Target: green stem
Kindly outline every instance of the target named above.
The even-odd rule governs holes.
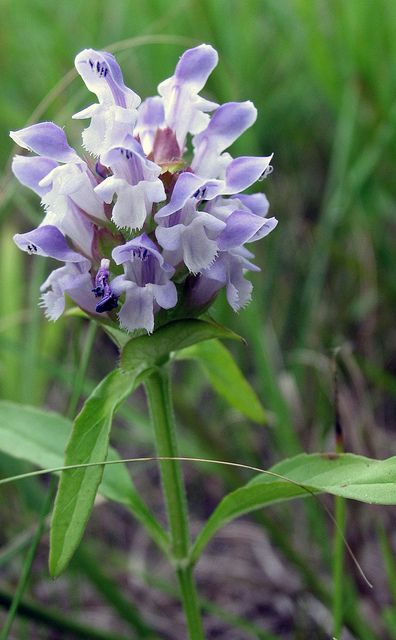
[[[190,640],[204,640],[204,635],[200,610],[195,584],[189,559],[189,534],[187,506],[183,479],[179,460],[174,460],[160,461],[160,470],[171,538],[171,554],[175,562],[181,597],[187,623]],[[178,452],[174,424],[169,374],[167,368],[163,367],[154,372],[144,381],[155,435],[157,452],[158,456],[169,457],[178,457]]]
[[[177,575],[180,592],[184,610],[188,626],[189,633],[191,640],[204,640],[204,634],[202,624],[201,612],[192,568],[190,564],[189,566],[180,568],[177,571]]]
[[[337,496],[335,499],[335,520],[336,526],[334,544],[333,575],[333,635],[337,640],[341,640],[341,635],[343,624],[344,594],[343,583],[344,555],[344,542],[346,515],[346,507],[344,498]]]

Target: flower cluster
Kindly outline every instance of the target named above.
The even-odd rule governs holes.
[[[70,147],[63,129],[50,122],[36,124],[10,134],[15,143],[37,155],[14,157],[12,169],[19,181],[40,196],[46,214],[37,229],[13,237],[19,248],[27,252],[50,257],[65,264],[53,271],[41,287],[41,303],[49,319],[56,320],[65,310],[65,293],[86,312],[93,315],[104,314],[128,331],[142,328],[152,333],[156,314],[162,309],[179,309],[186,315],[196,313],[208,306],[220,289],[225,286],[228,303],[236,311],[250,300],[252,285],[243,275],[249,270],[260,270],[251,261],[253,254],[244,246],[267,235],[277,224],[276,219],[267,217],[269,203],[263,193],[248,195],[240,193],[271,172],[270,157],[232,157],[226,150],[256,119],[257,111],[251,102],[230,102],[220,106],[198,95],[219,60],[216,52],[210,45],[201,45],[185,52],[181,57],[172,76],[158,85],[158,95],[142,102],[137,94],[125,86],[119,65],[110,53],[86,49],[77,55],[74,65],[88,88],[99,100],[72,117],[91,121],[82,134],[83,146],[90,155],[83,159]]]

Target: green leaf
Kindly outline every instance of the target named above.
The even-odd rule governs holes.
[[[269,470],[280,475],[285,479],[264,474],[259,474],[246,485],[230,493],[221,501],[204,526],[196,540],[192,552],[192,558],[195,562],[209,541],[222,526],[239,516],[278,502],[324,492],[369,503],[384,504],[396,504],[396,456],[382,461],[375,460],[352,454],[303,454],[282,461]]]
[[[44,469],[62,467],[64,463],[64,453],[72,428],[72,422],[56,413],[6,401],[0,401],[0,450],[12,457],[25,460]],[[119,463],[105,466],[102,481],[98,490],[101,495],[124,505],[130,509],[134,515],[145,527],[155,542],[163,549],[167,548],[168,540],[166,534],[137,493],[125,464]],[[119,459],[117,452],[110,447],[107,460],[115,460]]]
[[[149,367],[162,364],[167,361],[171,352],[178,351],[199,342],[215,338],[241,339],[237,334],[215,322],[197,319],[176,320],[160,328],[151,335],[140,336],[130,340],[122,351],[121,360],[121,367],[125,370],[130,371],[145,365]]]
[[[265,423],[266,419],[264,410],[255,392],[242,373],[229,350],[218,340],[213,339],[186,348],[178,352],[176,358],[180,360],[193,359],[199,362],[213,387],[229,404],[251,420],[260,423]]]
[[[0,401],[0,450],[5,453],[15,458],[26,460],[42,468],[50,468],[62,466],[64,450],[72,427],[71,421],[56,413],[42,410],[26,405],[5,401]]]
[[[92,467],[62,471],[61,478],[55,502],[51,526],[49,567],[52,576],[58,576],[68,563],[80,541],[91,513],[98,488],[102,478],[104,467],[100,465]],[[95,389],[84,405],[74,424],[70,439],[66,449],[65,465],[72,465],[105,461],[107,457],[109,437],[113,415],[117,407],[132,391],[136,386],[137,372],[125,373],[118,369],[111,372]]]

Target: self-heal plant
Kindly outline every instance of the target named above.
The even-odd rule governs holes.
[[[137,517],[174,562],[191,639],[204,638],[192,571],[193,564],[182,475],[177,458],[167,362],[174,357],[191,357],[190,347],[206,340],[235,335],[211,321],[197,319],[211,305],[219,291],[225,287],[228,302],[236,312],[251,299],[252,285],[245,273],[258,270],[248,246],[269,234],[277,224],[275,217],[267,217],[269,206],[264,193],[246,194],[246,190],[271,172],[271,157],[232,157],[227,150],[256,120],[257,112],[251,101],[216,104],[200,94],[219,57],[212,47],[204,44],[183,53],[172,76],[158,85],[158,95],[143,100],[125,85],[119,65],[110,53],[87,49],[78,54],[75,61],[77,71],[98,101],[73,116],[90,122],[82,134],[83,157],[70,147],[64,130],[51,122],[35,124],[10,134],[15,142],[34,155],[16,155],[11,168],[20,182],[39,194],[45,214],[38,228],[13,236],[19,248],[31,254],[49,257],[61,263],[42,284],[40,304],[49,320],[57,320],[65,310],[66,296],[109,333],[123,347],[120,366],[102,381],[77,416],[66,454],[66,464],[102,463],[106,460],[112,416],[117,406],[142,380],[146,386],[158,455],[164,458],[160,464],[170,535],[164,532],[137,495],[128,501]],[[57,576],[66,565],[81,538],[103,474],[103,465],[62,475],[55,505],[51,531],[50,571]],[[261,404],[227,353],[222,352],[243,390],[244,400],[232,399],[249,418],[263,420]]]
[[[14,236],[18,246],[28,253],[48,257],[60,263],[41,286],[40,304],[50,321],[61,317],[69,297],[91,321],[67,411],[72,414],[78,401],[97,325],[102,326],[121,350],[118,365],[97,385],[72,423],[62,415],[6,401],[0,403],[0,451],[39,466],[39,470],[0,479],[0,484],[46,473],[61,473],[51,524],[49,568],[55,578],[66,568],[82,537],[98,492],[129,509],[171,563],[176,573],[190,640],[205,639],[193,570],[208,542],[221,527],[235,518],[274,503],[325,492],[336,496],[333,566],[333,637],[341,637],[344,618],[353,633],[366,638],[366,624],[355,609],[344,608],[343,555],[346,498],[379,504],[396,504],[396,459],[376,460],[343,452],[340,424],[336,419],[336,452],[295,455],[266,470],[235,462],[205,460],[214,464],[242,467],[259,473],[249,481],[224,497],[191,542],[186,499],[180,460],[203,462],[203,458],[179,457],[174,425],[169,370],[172,363],[182,359],[197,362],[217,393],[246,418],[263,424],[267,417],[256,395],[220,339],[239,339],[234,333],[204,316],[221,289],[235,312],[250,301],[253,286],[245,273],[259,271],[249,246],[275,229],[276,219],[268,217],[269,204],[263,193],[245,193],[248,188],[271,172],[271,157],[231,157],[228,149],[258,116],[252,102],[230,102],[220,106],[201,95],[208,77],[218,61],[214,48],[203,44],[183,53],[173,75],[158,86],[158,95],[142,102],[137,94],[125,85],[118,63],[110,53],[85,50],[76,57],[76,69],[98,100],[73,117],[89,121],[82,134],[84,153],[80,156],[68,143],[64,130],[50,122],[33,125],[11,134],[15,142],[32,154],[15,156],[12,167],[17,179],[39,196],[46,214],[37,229]],[[113,415],[119,406],[142,382],[145,386],[154,432],[156,455],[122,460],[109,444]],[[169,528],[163,527],[138,493],[125,464],[140,460],[159,462]],[[21,597],[46,516],[44,508],[1,636],[6,638]],[[133,628],[140,638],[155,636],[139,618]],[[326,604],[331,594],[319,582],[316,591]],[[275,531],[287,550],[289,532]]]

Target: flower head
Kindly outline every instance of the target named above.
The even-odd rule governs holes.
[[[220,289],[225,288],[228,302],[235,311],[245,305],[251,297],[252,285],[245,277],[246,272],[259,270],[252,261],[253,255],[245,246],[268,235],[277,225],[276,219],[267,217],[269,204],[264,194],[241,193],[271,172],[271,156],[233,158],[227,149],[257,119],[257,111],[250,101],[218,104],[201,96],[208,77],[218,63],[218,54],[210,45],[202,44],[183,53],[172,76],[160,83],[157,95],[142,102],[139,96],[125,85],[121,70],[114,56],[107,52],[87,49],[76,55],[75,65],[88,90],[96,95],[98,101],[76,114],[73,118],[91,120],[82,133],[82,144],[92,157],[82,159],[69,144],[64,130],[50,122],[35,124],[10,134],[18,145],[34,154],[15,156],[11,168],[19,181],[39,195],[44,211],[43,220],[37,228],[14,237],[16,244],[24,251],[60,261],[63,265],[53,271],[41,287],[41,305],[49,319],[56,320],[65,309],[65,294],[89,314],[117,323],[127,331],[142,329],[153,332],[158,311],[172,309],[197,314],[214,299]]]

